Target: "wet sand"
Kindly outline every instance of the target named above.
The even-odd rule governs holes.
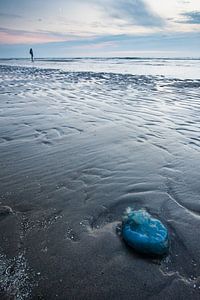
[[[199,232],[200,218],[200,98],[200,80],[166,78],[162,76],[145,76],[122,74],[82,72],[67,72],[59,70],[11,66],[0,66],[0,206],[0,299],[181,299],[200,299],[200,236]],[[162,259],[149,258],[139,255],[126,246],[116,231],[124,210],[129,206],[136,208],[146,208],[153,216],[157,217],[168,227],[170,234],[170,251],[168,256]]]

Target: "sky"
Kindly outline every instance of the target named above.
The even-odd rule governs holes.
[[[0,0],[0,58],[28,57],[29,53],[29,48],[32,47],[36,57],[117,57],[200,57],[200,0],[55,0]]]

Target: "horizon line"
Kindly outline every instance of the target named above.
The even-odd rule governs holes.
[[[47,60],[59,60],[82,59],[167,59],[171,60],[176,59],[185,60],[189,59],[194,60],[200,60],[200,56],[182,56],[184,57],[178,56],[171,57],[163,56],[164,57],[160,56],[156,57],[155,55],[154,57],[148,56],[70,56],[62,57],[57,56],[53,57],[52,56],[48,56],[46,57],[38,57],[34,58],[34,61]],[[30,58],[28,57],[0,57],[0,60],[30,60]]]

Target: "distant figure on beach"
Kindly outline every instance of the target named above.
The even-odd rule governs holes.
[[[33,52],[32,47],[29,52],[31,56],[31,61],[33,62],[34,61],[33,56]]]

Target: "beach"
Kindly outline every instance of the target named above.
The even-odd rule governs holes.
[[[136,59],[105,59],[37,60],[32,64],[26,60],[0,60],[0,289],[0,299],[127,299],[200,299],[200,233],[200,85],[199,73],[200,67],[200,60]],[[170,241],[169,255],[161,259],[144,256],[127,247],[116,229],[120,226],[123,213],[128,206],[137,209],[144,208],[152,215],[162,221],[169,231]]]

